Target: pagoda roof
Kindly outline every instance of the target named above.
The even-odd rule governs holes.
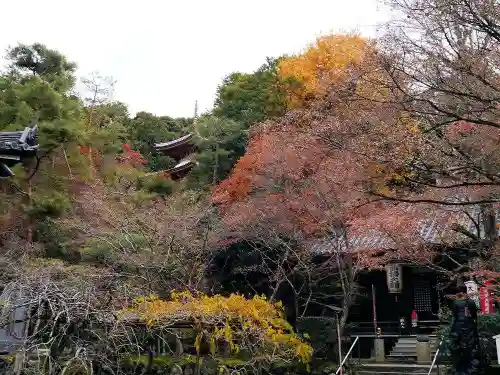
[[[37,125],[31,128],[27,127],[23,130],[19,131],[5,132],[0,132],[0,178],[10,177],[15,174],[9,168],[21,162],[25,158],[32,157],[35,155],[38,148],[37,141]]]
[[[171,174],[173,180],[183,178],[196,164],[197,166],[197,162],[188,159],[182,161],[177,164],[172,168],[164,172]]]
[[[180,146],[191,142],[189,142],[193,136],[192,132],[187,134],[181,137],[167,142],[154,144],[156,145],[153,146],[158,150],[166,150]]]
[[[163,143],[159,143],[155,144],[156,151],[160,152],[167,156],[171,157],[179,163],[181,159],[185,158],[189,154],[195,150],[196,146],[192,141],[193,133],[190,133],[171,141]]]

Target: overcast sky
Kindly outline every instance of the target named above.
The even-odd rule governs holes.
[[[20,1],[4,1],[0,26],[0,47],[2,51],[18,42],[27,43],[40,42],[65,54],[69,59],[78,63],[78,76],[84,76],[93,71],[112,76],[117,80],[114,98],[128,104],[132,113],[143,109],[158,115],[193,116],[194,102],[198,99],[200,110],[212,108],[216,88],[224,76],[234,71],[252,72],[264,62],[266,56],[275,57],[287,53],[298,52],[320,35],[332,32],[357,31],[368,36],[376,35],[378,24],[388,17],[376,0],[228,0],[121,0],[44,0],[24,0]]]

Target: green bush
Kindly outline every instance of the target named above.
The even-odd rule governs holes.
[[[134,253],[148,248],[149,246],[148,240],[144,235],[137,233],[118,233],[90,239],[84,247],[80,249],[80,254],[83,261],[95,261],[105,263],[113,258],[115,253]]]
[[[334,319],[326,317],[306,317],[297,320],[297,331],[300,333],[309,335],[309,339],[310,343],[313,348],[315,358],[328,359],[336,359],[337,347],[337,342],[336,323]]]
[[[72,206],[68,197],[56,191],[51,191],[48,195],[34,194],[32,198],[32,205],[27,208],[27,214],[32,218],[38,219],[47,218],[55,218],[59,217]]]
[[[69,246],[71,238],[70,233],[57,223],[49,218],[38,222],[35,228],[34,235],[34,240],[43,244],[45,249],[46,256],[52,258],[66,259],[70,253],[70,246]]]
[[[159,174],[154,174],[139,178],[136,185],[137,189],[141,189],[146,191],[149,193],[153,193],[162,196],[166,196],[171,195],[174,189],[174,185],[173,181]]]

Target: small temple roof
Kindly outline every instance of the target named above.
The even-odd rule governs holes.
[[[193,161],[189,159],[185,159],[177,164],[172,168],[166,171],[168,173],[172,176],[172,179],[178,179],[184,177],[194,166],[198,164],[196,161]]]
[[[168,142],[160,143],[155,144],[154,147],[157,149],[167,150],[168,149],[173,148],[188,142],[193,136],[193,135],[194,134],[190,133],[181,137]]]
[[[175,168],[179,168],[189,164],[193,164],[193,162],[191,160],[187,159],[188,160],[184,160],[179,163],[178,164],[173,167]]]
[[[349,247],[353,250],[386,250],[397,249],[400,245],[399,240],[410,240],[415,247],[419,244],[434,245],[449,245],[470,240],[466,235],[455,229],[459,227],[476,236],[484,237],[484,229],[479,233],[475,223],[480,221],[481,210],[478,205],[464,206],[436,206],[426,205],[418,207],[414,204],[406,203],[401,203],[396,206],[379,212],[375,215],[351,223],[352,234],[349,240]],[[326,238],[313,241],[308,245],[315,253],[332,253],[334,244],[331,239]],[[393,230],[384,230],[384,225],[378,224],[385,222],[384,218],[390,215],[396,218],[401,224]],[[500,226],[500,210],[497,214],[497,226]],[[427,216],[419,215],[421,210],[425,210]],[[391,226],[392,222],[385,225]]]
[[[188,155],[193,152],[196,147],[192,140],[194,133],[190,133],[174,140],[168,142],[160,143],[155,144],[155,148],[157,152],[160,152],[167,156],[171,157],[179,163],[181,159],[185,158]]]
[[[481,222],[481,209],[480,205],[451,206],[432,204],[423,204],[401,203],[395,204],[389,203],[385,207],[366,217],[355,219],[348,223],[348,246],[351,251],[381,251],[396,250],[402,246],[410,246],[417,251],[419,246],[448,246],[468,242],[471,238],[462,233],[462,229],[480,238],[484,238],[485,234],[482,227],[478,233],[477,224]],[[322,238],[308,239],[302,240],[302,245],[316,254],[331,254],[339,250],[343,251],[347,250],[345,239],[326,236]],[[216,246],[227,246],[246,239],[239,233],[234,233],[232,236],[219,240]],[[496,225],[500,229],[500,209],[496,211]],[[393,218],[393,221],[387,221],[388,217]]]
[[[33,128],[26,127],[24,130],[20,131],[4,132],[0,132],[0,151],[14,150],[17,151],[27,151],[32,150],[37,148],[36,142],[37,130],[36,124]]]
[[[0,132],[0,178],[10,177],[15,174],[9,168],[21,162],[25,158],[34,156],[38,147],[36,143],[37,139],[37,131],[38,127],[36,125],[32,128],[26,127],[23,131]]]

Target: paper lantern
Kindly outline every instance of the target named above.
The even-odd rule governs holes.
[[[387,284],[389,293],[401,293],[403,287],[402,272],[402,264],[388,264],[386,267]]]

